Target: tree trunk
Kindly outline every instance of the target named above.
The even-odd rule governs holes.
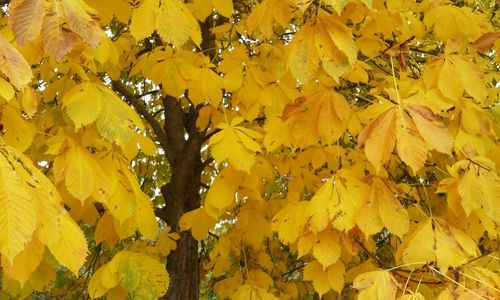
[[[182,299],[191,300],[195,300],[199,299],[199,276],[198,247],[198,242],[191,235],[190,231],[180,232],[180,239],[177,245],[177,250],[170,254],[167,261],[167,269],[170,275],[170,286],[164,299],[173,300],[178,300]]]
[[[165,97],[164,104],[166,117],[165,130],[171,146],[170,151],[167,155],[172,169],[171,181],[161,189],[166,204],[160,216],[174,231],[180,233],[180,238],[177,244],[177,249],[171,253],[167,259],[167,269],[170,275],[170,286],[164,299],[173,300],[197,300],[199,296],[199,277],[198,242],[192,237],[190,232],[180,232],[178,223],[181,216],[187,212],[200,207],[200,180],[203,167],[201,159],[201,149],[204,139],[203,134],[197,131],[195,126],[198,115],[197,108],[192,107],[188,113],[183,111],[178,100],[170,97]],[[185,138],[186,132],[189,137]]]
[[[201,148],[205,138],[203,133],[197,131],[196,124],[199,107],[191,107],[188,113],[183,110],[178,100],[167,95],[163,100],[165,119],[164,129],[169,146],[166,155],[172,169],[171,181],[161,189],[166,205],[162,210],[161,217],[176,232],[180,233],[180,238],[177,244],[177,248],[167,258],[167,267],[170,277],[170,285],[167,293],[163,298],[167,300],[199,300],[199,277],[198,242],[192,237],[191,232],[180,232],[179,225],[180,217],[185,213],[200,207],[201,203],[200,192],[201,175],[204,166],[201,160]],[[201,28],[203,39],[201,49],[206,50],[209,57],[213,59],[216,53],[214,36],[210,31],[212,21],[210,17],[201,24]],[[188,139],[184,140],[187,132]]]

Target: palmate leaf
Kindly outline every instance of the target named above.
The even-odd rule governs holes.
[[[294,37],[289,47],[288,58],[288,66],[295,78],[305,84],[315,75],[321,62],[321,65],[325,72],[337,81],[343,75],[347,72],[355,61],[357,56],[357,48],[353,41],[350,29],[335,19],[328,15],[319,14],[317,18],[309,20]]]
[[[237,125],[241,123],[244,119],[237,117],[228,124],[223,123],[217,126],[222,130],[209,139],[209,144],[211,147],[212,154],[218,162],[227,161],[236,169],[249,173],[255,159],[255,152],[260,152],[260,145],[253,139],[259,139],[262,137],[260,133]]]
[[[351,108],[342,95],[329,89],[320,91],[306,97],[297,98],[294,103],[287,104],[284,108],[282,114],[283,123],[287,126],[294,141],[293,146],[304,148],[318,143],[318,139],[323,143],[328,144],[333,143],[337,140],[345,133],[347,126],[352,114]],[[280,129],[279,134],[283,135]],[[273,126],[272,123],[267,126]]]
[[[436,218],[430,218],[426,221],[422,222],[412,229],[405,238],[403,244],[401,245],[402,261],[408,264],[414,264],[409,268],[416,268],[419,264],[423,264],[431,262],[437,262],[438,267],[444,272],[450,267],[456,267],[465,263],[477,255],[477,248],[476,244],[465,232],[450,225],[442,219]]]
[[[382,167],[389,159],[395,144],[397,148],[398,154],[402,161],[409,165],[415,173],[423,167],[425,161],[429,150],[436,150],[447,154],[451,153],[453,140],[450,134],[440,119],[429,109],[420,105],[410,104],[393,106],[381,114],[361,131],[358,137],[358,145],[365,144],[365,152],[368,159],[373,165],[378,174]]]

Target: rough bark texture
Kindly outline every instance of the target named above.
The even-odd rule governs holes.
[[[171,182],[161,188],[166,205],[162,211],[164,220],[172,227],[174,231],[179,232],[178,221],[183,214],[200,206],[200,178],[202,169],[201,154],[201,147],[203,143],[203,135],[196,130],[196,119],[198,115],[197,109],[193,107],[188,112],[184,112],[178,100],[170,97],[165,97],[164,101],[165,115],[165,130],[171,147],[167,154],[172,170]],[[177,249],[170,254],[167,260],[167,269],[170,275],[170,287],[165,298],[169,300],[186,299],[199,299],[199,283],[198,242],[192,238],[190,232],[180,232],[180,238],[177,245]],[[189,134],[186,141],[185,133]]]
[[[170,148],[167,153],[172,169],[172,177],[170,183],[162,188],[162,194],[166,203],[165,210],[165,220],[175,231],[179,232],[178,223],[180,218],[184,213],[197,208],[201,205],[200,195],[201,173],[203,169],[201,158],[201,147],[206,137],[196,129],[196,120],[198,116],[198,108],[192,107],[187,113],[183,112],[178,100],[171,97],[165,97],[163,103],[165,110],[165,130]],[[176,250],[170,254],[167,260],[167,269],[170,275],[170,287],[164,299],[171,300],[197,300],[199,296],[199,275],[198,242],[192,237],[190,232],[181,232]],[[210,31],[212,26],[210,17],[201,26],[203,41],[201,47],[212,60],[216,54],[214,37]],[[185,142],[185,132],[190,137]]]

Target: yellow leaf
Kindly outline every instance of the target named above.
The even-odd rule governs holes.
[[[115,245],[119,238],[114,227],[113,222],[113,218],[110,214],[106,212],[99,220],[96,227],[94,234],[96,243],[100,243],[105,241],[107,245],[111,248]]]
[[[184,214],[181,218],[179,222],[180,229],[184,231],[190,229],[193,236],[196,240],[200,241],[206,237],[210,229],[214,226],[216,222],[214,218],[213,218],[207,214],[204,208],[198,208],[188,212]]]
[[[420,223],[414,227],[411,231],[405,238],[405,242],[404,246],[407,246],[402,255],[404,263],[424,263],[436,260],[435,259],[435,241],[432,223],[431,219]]]
[[[377,174],[379,173],[383,164],[389,160],[396,143],[396,132],[395,128],[396,124],[396,120],[395,109],[389,109],[372,122],[361,131],[358,137],[358,145],[365,144],[365,152],[368,159],[374,166]]]
[[[262,270],[260,269],[253,269],[248,272],[248,277],[250,282],[256,286],[265,289],[267,289],[273,286],[273,280],[270,275],[269,275]]]
[[[256,249],[260,248],[262,245],[262,241],[266,238],[270,238],[272,234],[270,225],[268,221],[261,213],[262,209],[257,202],[248,204],[244,209],[243,208],[237,216],[239,221],[235,228],[242,232],[242,236],[244,241]]]
[[[114,17],[120,22],[126,24],[129,20],[131,16],[132,12],[131,4],[137,4],[138,1],[130,2],[127,0],[115,0],[111,1],[91,0],[85,0],[85,2],[98,11],[102,26],[108,25]]]
[[[308,203],[305,201],[296,202],[290,203],[277,213],[273,216],[272,225],[273,230],[278,232],[278,236],[283,243],[288,244],[296,241],[301,231],[304,219],[303,215]]]
[[[229,18],[233,13],[233,1],[231,0],[211,0],[216,11],[220,13],[222,15]]]
[[[358,299],[362,300],[383,299],[390,300],[396,298],[397,286],[395,279],[392,276],[390,272],[384,271],[371,271],[373,272],[362,273],[356,277],[353,283],[353,287],[359,291]]]
[[[340,257],[341,252],[340,241],[339,236],[337,232],[331,229],[327,229],[317,234],[316,238],[317,238],[316,242],[313,247],[312,253],[316,259],[320,262],[324,269],[337,262]]]
[[[61,2],[68,27],[75,33],[85,42],[95,49],[100,42],[100,29],[99,18],[96,12],[82,0],[62,0]]]
[[[22,112],[17,109],[15,109],[10,105],[5,105],[3,110],[1,119],[4,126],[4,133],[3,138],[5,142],[11,146],[16,148],[20,151],[24,152],[29,148],[32,143],[34,136],[34,132],[32,125],[26,120],[22,116]]]
[[[346,170],[344,170],[323,183],[323,184],[310,201],[309,206],[304,215],[308,220],[308,225],[313,232],[319,232],[325,229],[330,222],[332,223],[335,228],[341,231],[345,231],[349,230],[355,226],[355,218],[356,212],[365,197],[367,193],[367,187]]]
[[[20,101],[23,110],[29,118],[33,117],[33,116],[37,111],[40,94],[33,88],[28,86],[24,88],[23,88]],[[0,90],[1,88],[1,83],[2,79],[0,79]]]
[[[451,61],[447,59],[448,60],[444,60],[442,67],[439,74],[438,83],[439,90],[447,97],[453,100],[457,100],[461,98],[464,89],[460,86],[460,82],[457,79],[454,66],[453,66]]]
[[[416,293],[411,293],[403,295],[399,297],[398,296],[398,300],[425,300],[425,298],[422,293],[418,292],[414,292]]]
[[[432,27],[435,35],[440,39],[445,41],[450,38],[459,40],[462,39],[468,41],[473,41],[480,36],[483,31],[476,15],[472,13],[469,7],[458,7],[450,5],[442,5],[434,8],[426,13],[423,21],[428,28]]]
[[[324,70],[337,81],[344,74],[349,70],[352,64],[356,61],[357,53],[357,48],[352,37],[350,29],[335,19],[330,15],[323,15],[319,14],[317,22],[315,35],[316,43],[316,48],[319,54],[322,64]]]
[[[332,289],[338,293],[341,293],[344,287],[344,283],[345,267],[343,263],[341,262],[337,262],[327,268],[328,278],[329,283]]]
[[[200,71],[197,77],[197,80],[193,81],[189,89],[189,96],[193,103],[197,105],[206,101],[207,101],[216,108],[222,99],[222,91],[223,85],[222,78],[208,67],[203,67]]]
[[[105,286],[104,285],[102,281],[102,277],[108,275],[106,274],[107,268],[103,267],[101,267],[92,274],[92,277],[89,282],[88,286],[88,290],[90,298],[93,299],[98,298],[106,294],[106,293],[109,288]]]
[[[10,0],[9,15],[9,25],[14,34],[17,42],[20,46],[24,46],[26,42],[35,39],[40,32],[44,16],[46,12],[46,8],[45,6],[46,0],[36,0],[32,1],[20,0]]]
[[[442,271],[447,270],[449,266],[454,267],[464,264],[478,255],[478,252],[476,244],[471,238],[471,237],[461,230],[448,225],[446,222],[437,219],[434,223],[435,227],[436,254],[437,264]]]
[[[51,1],[48,4],[47,13],[44,18],[42,28],[42,37],[44,49],[54,57],[56,61],[60,61],[65,55],[71,51],[77,42],[78,38],[76,34],[63,26],[59,20],[63,18],[62,11],[57,6],[55,2]]]
[[[155,25],[157,21],[159,12],[159,4],[158,0],[144,0],[139,7],[133,10],[130,27],[130,31],[132,36],[138,41],[139,41],[149,36],[155,29]]]
[[[365,151],[369,160],[374,166],[378,174],[384,162],[388,162],[397,139],[397,148],[400,158],[416,172],[423,167],[429,149],[435,149],[444,153],[450,153],[453,140],[444,125],[428,108],[418,105],[406,105],[404,109],[400,106],[390,108],[379,116],[361,131],[358,137],[358,145],[365,144]]]
[[[212,154],[217,161],[218,162],[227,161],[236,169],[249,173],[255,159],[255,152],[260,152],[260,145],[253,140],[262,136],[257,132],[236,125],[243,120],[239,118],[236,118],[232,120],[230,125],[224,124],[220,124],[218,127],[222,130],[210,138],[208,145],[210,145]]]
[[[260,299],[263,300],[276,300],[280,299],[278,298],[264,289],[251,285],[246,284],[238,288],[236,292],[233,296],[235,300]]]
[[[113,300],[119,300],[126,299],[128,298],[128,294],[126,290],[123,288],[119,286],[113,288],[108,291],[106,299]]]
[[[485,85],[485,81],[483,73],[479,68],[465,57],[464,56],[454,55],[452,61],[455,71],[453,78],[456,78],[457,74],[461,82],[460,91],[465,90],[471,96],[475,99],[479,101],[484,101],[488,95],[488,91]]]
[[[484,157],[478,156],[471,161],[467,160],[463,160],[456,163],[451,167],[453,177],[444,179],[440,184],[448,195],[448,202],[455,195],[459,198],[459,202],[465,213],[468,216],[479,210],[484,211],[490,219],[495,222],[500,222],[500,210],[497,204],[500,193],[500,180],[494,162]],[[485,224],[488,220],[482,220]],[[454,185],[449,183],[453,180]]]
[[[176,241],[180,238],[179,234],[174,232],[170,232],[170,228],[168,227],[160,233],[157,241],[155,247],[157,247],[160,254],[165,257],[169,255],[169,253],[177,248],[177,245]]]
[[[402,206],[397,198],[395,189],[385,180],[379,177],[371,177],[366,179],[367,184],[370,186],[370,194],[368,198],[366,198],[366,203],[360,206],[361,208],[356,215],[356,221],[361,230],[367,235],[370,235],[379,232],[384,226],[391,232],[402,238],[404,234],[408,231],[409,225],[409,217],[407,212]]]
[[[289,127],[290,134],[293,138],[296,146],[303,148],[317,143],[318,139],[327,144],[333,143],[339,139],[345,132],[352,113],[350,107],[342,95],[328,89],[313,94],[309,96],[296,99],[294,103],[289,103],[284,107],[282,118]],[[278,134],[283,135],[280,129]],[[272,126],[271,122],[268,126]]]
[[[3,97],[8,103],[15,95],[15,90],[9,82],[7,82],[4,78],[0,77],[0,97]]]
[[[299,237],[297,244],[298,258],[302,257],[310,252],[316,240],[314,233],[310,232],[306,234]]]
[[[63,108],[65,108],[68,115],[74,123],[76,129],[89,124],[95,121],[101,112],[102,106],[101,102],[105,99],[105,95],[101,90],[99,86],[90,82],[85,82],[75,86],[64,95],[63,100]]]
[[[314,77],[317,72],[320,62],[314,39],[314,28],[310,20],[305,26],[303,26],[300,30],[293,38],[288,48],[288,60],[287,58],[288,67],[295,78],[304,84]]]
[[[59,239],[47,245],[50,250],[59,263],[65,266],[77,276],[81,267],[85,261],[88,253],[87,242],[82,231],[69,215],[65,214],[61,214],[58,219],[59,223]]]
[[[99,268],[91,279],[88,287],[89,293],[92,299],[102,296],[117,286],[124,288],[128,294],[139,298],[150,297],[158,298],[166,292],[169,285],[169,276],[162,263],[146,255],[128,251],[119,251],[109,263]]]
[[[205,200],[205,206],[207,214],[211,217],[215,219],[219,217],[225,209],[229,208],[234,204],[235,200],[235,195],[237,184],[237,171],[231,168],[226,168],[215,178],[208,191]]]
[[[107,198],[105,203],[110,212],[114,219],[121,223],[128,219],[132,217],[137,207],[137,204],[135,199],[136,195],[131,191],[127,181],[126,182],[122,176],[119,180],[113,193]]]
[[[141,120],[137,113],[126,104],[112,91],[110,89],[100,85],[98,88],[100,92],[99,95],[101,98],[102,108],[98,117],[97,116],[96,125],[98,130],[101,135],[108,140],[112,141],[121,146],[124,146],[136,133],[134,129],[136,128],[143,129],[143,125]]]
[[[26,245],[25,249],[17,255],[14,259],[12,265],[5,256],[2,256],[2,268],[5,275],[13,279],[18,281],[21,285],[22,288],[28,280],[32,274],[37,268],[41,261],[44,253],[45,246],[35,237],[33,237],[30,242]]]
[[[193,0],[192,3],[187,4],[193,14],[198,20],[203,22],[208,16],[212,14],[213,10],[213,6],[212,1],[200,0]]]
[[[303,272],[303,276],[304,280],[312,281],[314,289],[320,296],[320,297],[328,292],[332,287],[330,283],[328,274],[320,263],[316,261],[312,261],[305,266]]]
[[[94,176],[93,170],[90,161],[92,159],[86,149],[78,146],[69,149],[65,156],[65,163],[66,167],[65,172],[65,182],[68,192],[83,203],[94,191],[96,178]]]
[[[305,212],[305,217],[309,220],[307,223],[312,231],[317,233],[323,231],[327,227],[330,220],[330,206],[336,201],[340,202],[337,194],[334,188],[334,179],[329,179],[331,180],[326,181],[315,194],[311,200]]]
[[[276,22],[285,28],[292,15],[290,9],[291,0],[266,0],[253,7],[252,11],[248,17],[247,22],[247,26],[251,31],[255,31],[259,30],[265,37],[270,38],[273,36],[274,32],[273,30]]]
[[[143,236],[151,240],[155,239],[158,232],[158,223],[152,205],[152,203],[147,195],[141,192],[136,193],[137,206],[136,211],[137,225],[139,230]]]
[[[477,250],[475,242],[464,232],[449,225],[443,220],[436,218],[432,218],[419,224],[406,236],[401,248],[403,249],[402,258],[404,263],[413,264],[410,268],[415,268],[419,263],[423,264],[437,260],[437,264],[442,271],[446,271],[449,266],[456,267],[465,263],[477,255]]]
[[[428,147],[419,132],[412,118],[399,108],[396,116],[396,125],[397,147],[398,155],[406,164],[410,166],[414,173],[423,167],[426,159]],[[431,134],[427,132],[426,134]]]
[[[20,89],[24,86],[30,82],[33,76],[30,66],[22,55],[2,36],[0,36],[0,70],[9,80],[16,88]]]
[[[426,107],[418,105],[406,105],[405,109],[409,114],[414,122],[419,133],[422,137],[429,148],[446,154],[450,154],[453,146],[453,140],[450,134],[442,122],[431,110]]]
[[[14,169],[7,159],[2,155],[0,155],[0,229],[0,252],[4,258],[12,264],[16,256],[24,250],[26,244],[31,239],[37,223],[37,216],[32,198],[29,193],[25,184],[19,175]]]
[[[488,91],[484,83],[484,76],[481,70],[464,56],[460,55],[447,55],[443,61],[441,69],[439,69],[438,88],[445,96],[455,101],[461,99],[464,90],[475,99],[479,101],[484,101],[488,95]]]
[[[178,0],[163,0],[161,4],[156,24],[157,31],[161,37],[167,41],[172,43],[179,47],[185,44],[189,38],[197,45],[201,45],[201,32],[197,20],[191,13],[184,3]]]

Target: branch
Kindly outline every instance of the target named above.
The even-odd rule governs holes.
[[[123,96],[128,103],[132,105],[139,114],[144,117],[144,118],[153,130],[162,148],[167,152],[169,148],[169,144],[165,133],[162,128],[160,124],[149,111],[147,108],[135,94],[131,93],[123,83],[117,80],[112,80],[112,86],[113,90]]]

